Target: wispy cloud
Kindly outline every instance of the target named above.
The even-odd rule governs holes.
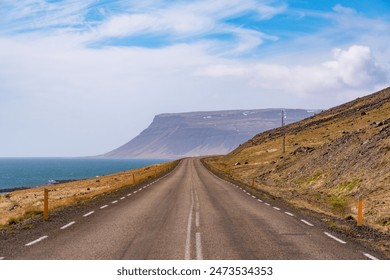
[[[9,152],[1,152],[0,156],[11,155],[66,155],[99,154],[123,144],[147,126],[155,114],[165,112],[264,107],[328,107],[383,87],[389,84],[390,44],[385,31],[390,29],[390,21],[385,15],[376,17],[366,15],[356,7],[349,7],[343,3],[318,9],[296,7],[289,1],[256,0],[208,1],[81,1],[5,0],[0,2],[0,128],[3,136],[0,140],[0,147],[10,147]],[[29,138],[28,143],[17,140]]]

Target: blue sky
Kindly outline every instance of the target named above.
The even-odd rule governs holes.
[[[138,134],[160,113],[208,110],[268,108],[328,108],[389,86],[390,70],[390,3],[386,1],[284,1],[280,0],[182,1],[96,1],[92,0],[74,1],[2,0],[0,4],[0,129],[0,156],[80,156],[104,153],[125,143]]]

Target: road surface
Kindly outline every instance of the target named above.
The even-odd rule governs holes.
[[[329,231],[318,225],[316,219],[307,217],[281,206],[276,206],[271,203],[213,175],[202,164],[198,158],[190,158],[182,161],[174,171],[155,182],[129,190],[115,197],[84,209],[64,220],[44,224],[41,229],[24,230],[17,242],[0,240],[0,259],[115,259],[253,259],[374,259],[375,254],[360,246]]]

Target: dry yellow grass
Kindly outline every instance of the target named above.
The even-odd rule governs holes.
[[[133,186],[160,175],[175,167],[178,161],[168,162],[169,163],[158,164],[141,168],[95,178],[71,182],[57,185],[47,186],[15,191],[7,194],[0,195],[0,225],[4,226],[11,222],[32,216],[41,213],[43,209],[43,198],[44,188],[49,189],[49,211],[62,207],[69,206],[79,202],[84,201],[96,197],[105,193],[114,191],[124,187]],[[136,182],[133,181],[133,174]]]
[[[385,232],[390,233],[390,140],[389,136],[390,124],[390,89],[386,89],[377,94],[366,97],[324,112],[313,117],[285,127],[286,133],[286,152],[282,154],[282,129],[280,128],[260,134],[227,155],[207,159],[206,163],[212,168],[235,180],[251,185],[252,178],[256,178],[256,188],[266,191],[276,197],[280,197],[296,206],[339,217],[351,216],[356,217],[358,195],[363,194],[364,202],[364,223]]]

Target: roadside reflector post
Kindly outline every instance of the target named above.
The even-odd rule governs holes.
[[[48,189],[45,188],[44,191],[44,205],[43,218],[46,222],[48,219],[48,193],[49,193]]]
[[[362,197],[363,196],[359,195],[358,200],[358,215],[357,224],[358,226],[362,226],[363,220],[363,206]]]

